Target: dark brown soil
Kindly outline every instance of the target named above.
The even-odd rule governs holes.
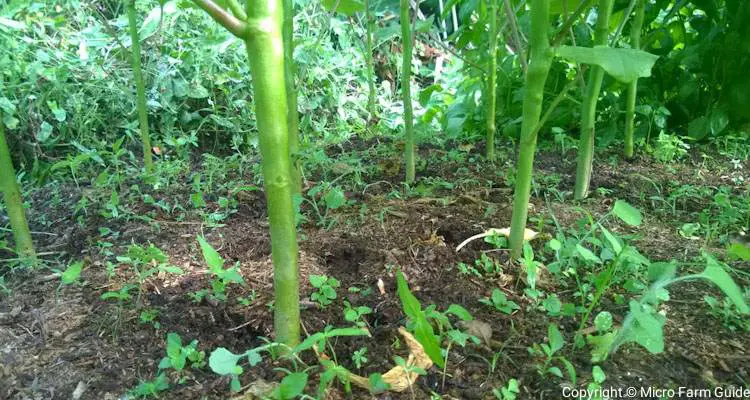
[[[15,272],[6,276],[12,294],[0,297],[0,399],[70,399],[77,386],[85,388],[80,399],[116,399],[143,380],[153,379],[165,350],[166,333],[178,332],[185,343],[197,338],[206,355],[219,346],[238,353],[259,345],[272,334],[272,267],[263,196],[241,197],[238,212],[230,216],[223,227],[208,230],[199,220],[175,221],[164,215],[158,224],[133,221],[124,224],[92,217],[82,226],[75,223],[69,210],[81,194],[71,186],[62,189],[63,204],[53,207],[50,194],[39,194],[33,200],[34,210],[56,221],[55,230],[37,238],[40,251],[62,253],[59,258],[85,259],[84,284],[58,289],[58,280],[49,278],[50,271]],[[406,323],[395,288],[394,268],[401,268],[423,306],[434,304],[442,311],[455,302],[467,308],[475,318],[491,324],[495,347],[473,346],[452,350],[445,377],[433,367],[411,393],[372,396],[356,389],[351,398],[428,399],[432,391],[450,399],[492,399],[491,389],[504,385],[510,377],[520,379],[522,399],[561,399],[561,381],[540,376],[526,347],[545,341],[547,323],[557,322],[569,341],[577,327],[568,319],[558,319],[529,308],[516,272],[504,252],[487,253],[505,264],[510,279],[480,280],[461,275],[455,267],[459,262],[472,263],[488,246],[478,240],[456,254],[455,247],[465,239],[488,228],[509,226],[511,194],[500,173],[480,164],[462,172],[456,165],[429,163],[424,173],[458,183],[453,190],[441,189],[425,197],[391,201],[384,195],[391,190],[388,184],[370,187],[355,205],[334,213],[339,222],[328,231],[307,223],[301,234],[300,259],[302,298],[308,299],[312,290],[307,276],[324,273],[341,281],[336,302],[322,310],[307,300],[302,313],[304,329],[311,334],[328,326],[344,327],[343,300],[374,309],[366,319],[373,337],[343,338],[334,343],[339,362],[361,376],[390,369],[394,355],[406,356],[406,349],[399,345],[397,329]],[[609,387],[746,386],[750,378],[750,333],[732,333],[711,315],[701,299],[709,288],[701,284],[685,284],[671,291],[672,300],[667,303],[666,352],[652,356],[643,349],[627,345],[603,365]],[[677,221],[659,215],[641,195],[673,181],[714,186],[723,182],[722,171],[705,169],[704,180],[696,180],[695,164],[687,163],[672,171],[645,158],[615,166],[599,161],[594,186],[614,190],[605,197],[597,195],[581,204],[597,216],[609,209],[615,198],[624,198],[645,211],[645,224],[637,229],[614,225],[612,230],[639,234],[635,244],[653,260],[687,259],[700,253],[699,245],[676,234]],[[118,255],[132,243],[152,243],[168,254],[170,263],[186,271],[180,276],[158,275],[144,284],[143,307],[159,310],[160,329],[139,322],[139,311],[100,299],[100,294],[124,286],[125,274],[107,278],[104,257],[95,248],[100,225],[121,232],[111,250]],[[203,232],[229,265],[238,262],[247,286],[231,288],[228,303],[194,303],[187,294],[210,286],[195,237]],[[229,381],[205,369],[185,369],[182,380],[159,397],[170,399],[229,398]],[[583,214],[574,205],[557,201],[545,188],[533,200],[532,216],[555,216],[559,224],[572,227]],[[573,159],[545,151],[539,155],[537,176],[559,174],[558,191],[573,190]],[[510,316],[493,311],[477,301],[499,286],[522,309]],[[282,375],[273,368],[289,366],[266,360],[241,376],[243,386],[259,379],[278,381]],[[573,352],[569,343],[563,352],[577,367],[580,388],[590,381],[591,364],[586,351]],[[351,360],[352,352],[366,346],[370,362],[358,371]],[[564,299],[572,297],[572,288],[549,286]],[[237,299],[253,292],[257,295],[250,306],[239,305]],[[611,305],[607,308],[620,318],[627,312],[623,307]],[[398,182],[399,177],[377,175],[376,181]],[[375,285],[382,278],[386,292],[382,296]],[[343,398],[340,387],[330,393],[329,398]],[[472,176],[480,185],[459,182]],[[353,286],[371,293],[348,291]],[[178,381],[177,373],[170,373],[172,383]],[[359,209],[361,202],[368,204],[366,212]],[[652,183],[639,183],[645,175]],[[360,143],[363,150],[373,143]]]

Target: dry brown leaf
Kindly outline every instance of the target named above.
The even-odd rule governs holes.
[[[404,328],[400,327],[398,331],[404,339],[410,351],[406,364],[424,370],[428,369],[434,364],[425,351],[421,344]],[[401,392],[406,390],[415,383],[418,377],[418,373],[408,371],[401,366],[396,366],[382,375],[383,381],[390,385],[390,391]],[[369,391],[370,387],[368,378],[354,374],[350,374],[350,378],[351,382],[360,387]]]

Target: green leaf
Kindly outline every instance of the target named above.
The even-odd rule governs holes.
[[[641,345],[653,354],[661,353],[664,349],[664,341],[663,332],[664,318],[658,314],[643,309],[643,306],[635,300],[631,300],[630,305],[630,318],[629,323],[623,325],[623,343],[633,341]]]
[[[608,330],[612,327],[613,322],[613,318],[611,313],[607,311],[603,311],[596,315],[594,320],[594,324],[596,328],[599,332],[604,332]]]
[[[617,336],[617,332],[610,332],[606,334],[597,336],[591,335],[587,336],[587,341],[591,347],[591,362],[601,362],[606,360],[614,342]]]
[[[617,238],[611,233],[603,226],[600,226],[602,233],[612,249],[613,250],[615,254],[619,254],[622,250],[622,246]]]
[[[203,236],[198,236],[197,239],[200,245],[202,252],[204,258],[209,267],[212,271],[219,270],[223,270],[224,262],[223,258],[219,254],[205,239]]]
[[[346,204],[346,197],[343,191],[340,188],[336,187],[328,191],[323,198],[327,208],[330,209],[336,209]]]
[[[68,285],[73,283],[79,279],[84,264],[83,261],[78,261],[68,266],[65,271],[61,275],[61,283],[64,285]]]
[[[733,258],[745,261],[750,261],[750,247],[747,246],[741,243],[733,243],[727,250],[728,254]]]
[[[170,332],[167,337],[167,355],[171,362],[172,367],[177,370],[183,370],[185,363],[185,357],[181,357],[182,353],[182,344],[180,335],[174,332]]]
[[[575,366],[569,361],[565,358],[561,358],[560,360],[565,368],[571,381],[571,382],[574,386],[576,385],[577,377]]]
[[[213,372],[222,375],[238,375],[237,364],[244,355],[237,355],[222,347],[219,347],[210,354],[209,361],[209,366]]]
[[[464,321],[469,321],[473,320],[472,315],[463,307],[459,305],[455,304],[451,304],[446,311],[446,314],[452,314]]]
[[[703,253],[703,256],[707,263],[706,269],[698,276],[700,276],[712,282],[719,287],[736,306],[739,312],[746,314],[750,313],[750,309],[744,300],[742,292],[730,276],[724,269],[722,265],[717,260],[707,253]]]
[[[297,372],[288,375],[283,378],[279,386],[275,392],[278,394],[278,399],[293,399],[302,394],[307,383],[308,377],[307,373],[301,372]]]
[[[594,382],[601,384],[602,383],[606,380],[606,376],[603,370],[602,370],[598,365],[593,367],[592,371],[592,375]]]
[[[426,353],[432,360],[437,365],[442,368],[445,364],[441,353],[439,344],[431,326],[422,310],[421,305],[417,298],[410,292],[408,285],[401,271],[397,271],[396,277],[397,279],[397,291],[402,304],[402,307],[405,313],[415,324],[415,337],[424,348]]]
[[[580,244],[576,244],[576,249],[579,255],[585,260],[600,264],[602,262],[600,258],[597,256],[590,250],[584,247]]]
[[[52,125],[51,125],[45,121],[43,121],[40,126],[38,133],[36,134],[36,138],[39,142],[43,143],[47,142],[52,134],[53,130],[53,129]]]
[[[551,353],[553,354],[562,348],[564,344],[564,340],[558,328],[555,324],[550,324],[548,327],[548,336]]]
[[[556,49],[556,55],[566,59],[580,63],[596,65],[601,67],[609,74],[618,80],[624,83],[629,83],[639,78],[651,76],[651,70],[658,57],[657,56],[641,50],[618,48],[612,48],[604,46],[598,46],[591,48],[585,47],[561,46]]]
[[[329,12],[333,12],[335,6],[335,12],[343,14],[347,16],[351,16],[356,13],[364,11],[364,3],[356,0],[323,0],[323,5]]]
[[[369,389],[371,394],[377,394],[382,393],[390,389],[390,385],[384,381],[380,373],[373,373],[368,377],[369,385]]]
[[[677,271],[677,265],[673,262],[656,262],[649,264],[648,271],[648,278],[650,282],[653,282],[670,280],[674,277]]]
[[[642,217],[640,211],[632,206],[626,202],[621,200],[616,200],[612,212],[619,218],[628,225],[633,226],[637,226],[641,225],[642,221]]]
[[[324,275],[310,275],[309,278],[310,282],[313,287],[320,288],[328,279],[328,277]]]
[[[549,6],[549,10],[550,14],[561,14],[565,13],[569,15],[578,8],[581,3],[586,0],[550,0]]]

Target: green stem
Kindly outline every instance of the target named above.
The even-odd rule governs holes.
[[[372,39],[374,22],[372,16],[369,3],[369,0],[364,0],[366,33],[366,39],[365,43],[366,47],[365,52],[368,86],[368,104],[367,109],[371,119],[375,116],[376,98],[376,92],[374,76],[373,46]]]
[[[298,250],[296,237],[295,214],[292,201],[294,190],[292,164],[289,155],[289,131],[287,125],[287,108],[278,106],[287,103],[284,42],[282,28],[284,15],[282,0],[252,0],[247,3],[248,26],[260,28],[250,30],[245,38],[252,76],[265,190],[267,199],[274,269],[275,310],[274,317],[275,340],[293,347],[299,342],[300,325],[298,258]]]
[[[638,84],[638,80],[636,79],[630,83],[627,90],[626,107],[625,138],[625,147],[624,154],[626,158],[633,158],[634,154],[634,131],[635,109]],[[645,0],[637,0],[638,2],[633,22],[631,28],[631,47],[634,49],[640,49],[641,34],[645,13]]]
[[[495,150],[496,118],[496,112],[497,100],[496,95],[497,61],[497,0],[489,0],[490,4],[489,17],[489,34],[487,78],[486,87],[487,100],[486,119],[487,128],[486,137],[486,156],[489,161],[496,161]]]
[[[145,87],[141,67],[141,54],[140,41],[136,19],[135,0],[129,0],[127,3],[127,10],[129,29],[132,43],[131,60],[136,88],[136,108],[138,113],[143,154],[143,162],[147,173],[153,173],[153,165],[148,120],[145,92]]]
[[[584,101],[582,105],[581,128],[577,170],[574,197],[578,200],[585,198],[588,194],[593,164],[596,110],[599,95],[605,71],[599,66],[591,66],[589,74]],[[609,26],[609,21],[613,6],[613,0],[600,0],[598,9],[599,13],[596,28],[594,46],[606,46],[608,42]]]
[[[284,13],[283,24],[284,56],[284,67],[287,102],[287,126],[289,133],[289,153],[293,160],[292,178],[294,193],[301,193],[301,182],[300,163],[297,159],[297,155],[299,151],[299,117],[297,103],[297,91],[295,78],[296,74],[296,68],[293,55],[294,53],[294,28],[293,21],[294,17],[293,0],[283,0]]]
[[[2,114],[0,114],[0,188],[4,194],[5,206],[10,221],[17,252],[20,258],[36,263],[36,254],[33,247],[33,242],[26,218],[22,200],[6,139],[5,128],[2,122]]]
[[[401,77],[402,95],[404,106],[405,146],[405,159],[406,183],[412,183],[415,178],[415,141],[413,127],[413,111],[411,97],[411,86],[410,88],[412,55],[413,50],[411,29],[410,22],[410,0],[400,0],[400,21],[402,33],[403,56]]]
[[[514,196],[510,238],[511,254],[513,258],[519,258],[522,253],[524,235],[527,219],[535,150],[537,138],[536,129],[540,119],[544,94],[544,88],[553,59],[553,55],[550,49],[548,34],[549,26],[549,8],[550,0],[532,0],[531,5],[531,19],[530,56],[529,65],[526,77],[519,156]]]

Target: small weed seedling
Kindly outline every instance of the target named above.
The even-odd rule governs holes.
[[[368,323],[361,318],[364,316],[372,313],[372,309],[370,307],[364,306],[353,307],[348,301],[344,301],[345,308],[344,311],[344,317],[346,321],[351,322],[360,327],[365,327]]]
[[[316,302],[323,308],[331,304],[337,297],[336,288],[340,287],[340,282],[335,278],[324,275],[310,275],[309,279],[312,286],[318,290],[311,294],[311,300]]]
[[[520,388],[516,379],[510,379],[505,387],[499,389],[493,389],[493,394],[497,400],[516,400],[517,396],[520,392]]]
[[[492,293],[490,298],[484,297],[479,300],[481,303],[492,307],[496,310],[502,312],[506,314],[512,314],[516,310],[520,309],[517,303],[507,299],[506,295],[499,289],[495,288]]]
[[[561,363],[567,372],[572,384],[576,385],[576,373],[575,368],[572,363],[558,353],[563,347],[565,342],[557,326],[551,323],[548,327],[548,343],[535,344],[528,349],[531,356],[541,358],[542,362],[536,365],[538,373],[542,376],[546,376],[547,374],[551,374],[560,378],[563,378],[562,370],[557,366],[554,365],[555,361]]]
[[[357,369],[361,369],[363,365],[364,365],[369,361],[367,357],[365,356],[368,350],[366,346],[355,351],[352,355],[352,360],[354,363]]]
[[[227,286],[232,283],[243,285],[244,281],[239,272],[239,264],[229,268],[224,268],[225,261],[213,247],[200,235],[197,239],[200,245],[204,259],[209,268],[211,276],[211,289],[202,289],[191,294],[195,302],[201,302],[206,296],[215,301],[225,302],[227,300],[226,291]]]
[[[169,389],[169,383],[166,374],[160,373],[153,381],[142,381],[133,389],[129,392],[129,396],[136,398],[147,397],[159,398],[159,392]]]
[[[182,371],[189,361],[191,368],[202,368],[205,364],[205,352],[197,350],[198,341],[194,340],[187,345],[183,346],[180,335],[171,331],[167,336],[167,356],[162,359],[159,364],[159,370],[174,369],[177,371]]]
[[[150,243],[148,247],[132,244],[128,249],[126,255],[116,257],[117,261],[123,264],[130,266],[134,273],[137,281],[138,294],[136,300],[136,304],[139,305],[145,282],[152,276],[160,272],[169,273],[179,275],[184,272],[178,267],[168,264],[168,258],[159,248]]]

